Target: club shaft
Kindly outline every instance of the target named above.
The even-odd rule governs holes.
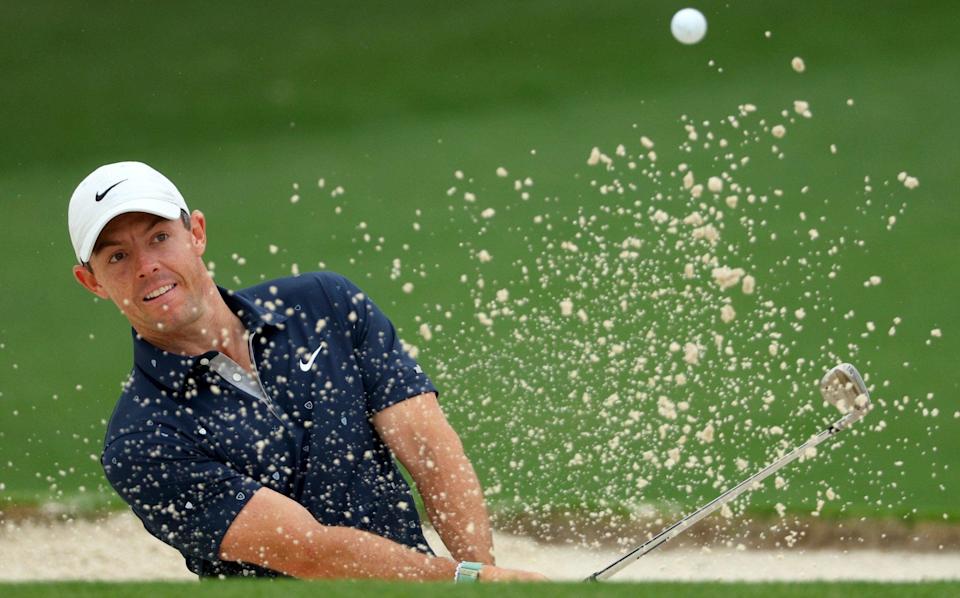
[[[847,427],[863,415],[859,412],[850,412],[809,440],[773,462],[689,515],[663,530],[657,535],[605,568],[590,576],[587,581],[602,581],[612,576],[628,565],[670,540],[715,511],[723,505],[733,500],[770,475],[801,456],[809,450]]]

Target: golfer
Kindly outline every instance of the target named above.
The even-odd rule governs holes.
[[[402,346],[393,325],[373,301],[345,277],[323,272],[285,278],[234,291],[217,286],[205,266],[206,220],[200,211],[191,212],[173,182],[142,162],[122,162],[100,167],[82,181],[69,201],[69,231],[78,262],[72,272],[79,283],[100,298],[112,301],[133,327],[133,367],[107,427],[102,463],[107,479],[152,535],[182,552],[189,569],[200,576],[277,576],[479,581],[544,579],[538,574],[495,567],[489,520],[479,482],[458,437],[438,407],[436,388]],[[421,492],[428,516],[455,560],[435,557],[425,541],[412,494],[392,457],[402,462]]]

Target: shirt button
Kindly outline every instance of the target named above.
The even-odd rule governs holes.
[[[312,409],[313,405],[312,401],[307,401],[304,405],[305,408],[308,409]]]
[[[243,379],[242,378],[241,374],[237,373],[234,373],[232,376],[233,380],[237,382],[239,382]]]

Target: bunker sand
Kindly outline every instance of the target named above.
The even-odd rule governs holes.
[[[179,553],[150,536],[131,514],[119,513],[96,519],[75,519],[65,522],[34,519],[8,520],[0,527],[0,581],[51,580],[179,580],[195,578],[186,569]],[[866,549],[847,551],[832,549],[747,550],[681,547],[648,556],[618,574],[615,580],[768,581],[854,580],[885,581],[960,580],[960,551],[925,552]],[[614,560],[621,552],[611,546],[593,549],[556,544],[543,544],[527,537],[497,533],[495,539],[499,562],[506,566],[537,570],[556,580],[578,580]],[[436,534],[428,529],[428,539],[433,547],[442,546]]]

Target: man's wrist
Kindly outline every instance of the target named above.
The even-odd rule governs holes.
[[[474,583],[479,581],[480,573],[484,565],[478,562],[462,561],[457,564],[455,571],[454,580],[457,583]]]

